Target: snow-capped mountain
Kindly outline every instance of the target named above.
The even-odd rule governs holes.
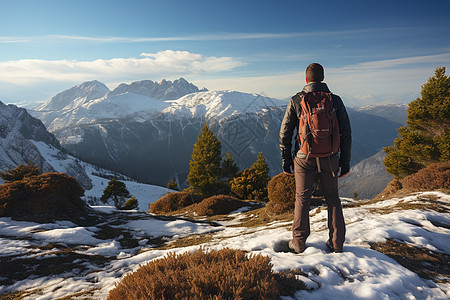
[[[57,139],[51,134],[47,132],[41,121],[30,116],[25,109],[12,105],[6,105],[0,101],[0,169],[2,171],[13,168],[20,164],[25,164],[29,161],[39,166],[42,170],[47,171],[52,170],[51,166],[46,162],[33,142],[33,141],[45,143],[59,150],[61,147]]]
[[[79,183],[86,189],[92,189],[92,182],[77,158],[71,157],[62,151],[60,144],[56,138],[50,133],[46,129],[42,122],[28,114],[26,110],[13,105],[6,105],[0,102],[0,171],[14,168],[18,165],[30,162],[38,165],[43,172],[47,172],[62,171],[76,178]],[[46,156],[42,151],[43,144],[48,148],[52,149],[53,153],[51,156]]]
[[[144,211],[148,210],[148,197],[160,197],[166,193],[168,189],[159,187],[137,183],[127,177],[82,161],[62,151],[60,144],[53,134],[49,133],[42,122],[28,114],[26,110],[13,105],[6,105],[0,102],[0,171],[4,171],[9,169],[13,169],[21,164],[33,163],[39,166],[42,172],[63,172],[75,178],[85,190],[86,199],[91,199],[100,198],[109,180],[114,177],[123,180],[126,184],[131,194],[137,198],[139,202],[139,208]]]
[[[172,81],[163,80],[159,83],[149,80],[145,80],[133,82],[129,84],[122,83],[109,94],[114,95],[118,95],[126,93],[133,93],[138,95],[142,95],[150,98],[164,100],[172,100],[177,99],[183,96],[188,94],[193,93],[200,91],[205,91],[206,89],[199,90],[198,87],[182,78]]]
[[[263,96],[256,94],[252,94],[229,90],[230,91],[208,91],[195,93],[187,95],[175,101],[171,102],[171,105],[162,111],[162,113],[169,113],[180,116],[189,117],[200,117],[208,119],[221,119],[237,115],[243,115],[253,113],[262,112],[269,107],[281,107],[287,104],[287,100],[280,100]]]
[[[62,92],[53,97],[50,101],[36,108],[36,110],[45,112],[46,111],[64,111],[72,109],[82,105],[94,99],[100,98],[106,95],[110,91],[108,87],[102,83],[98,81],[94,80],[95,81],[85,82],[70,89]]]
[[[258,153],[263,152],[269,167],[271,177],[281,172],[279,147],[279,130],[288,100],[280,100],[255,94],[243,93],[236,91],[202,91],[182,78],[175,82],[163,81],[158,84],[148,80],[119,85],[115,90],[106,93],[99,98],[82,101],[74,96],[91,94],[94,89],[99,89],[98,95],[104,94],[104,90],[99,83],[93,82],[75,87],[88,90],[76,93],[72,90],[74,104],[59,110],[45,111],[40,108],[30,113],[42,120],[65,148],[84,160],[94,162],[106,168],[115,170],[141,181],[165,186],[171,177],[175,177],[179,185],[184,184],[189,168],[189,162],[193,146],[203,125],[206,123],[222,143],[222,153],[230,152],[241,169],[247,168],[255,161]],[[390,121],[382,117],[349,109],[353,130],[353,146],[352,165],[375,154],[385,146],[391,145],[397,134],[398,123]],[[179,93],[189,93],[177,99],[166,100],[177,88]]]
[[[158,113],[162,110],[170,105],[170,101],[165,102],[164,100],[174,100],[189,93],[198,92],[199,88],[181,78],[172,82],[164,80],[159,83],[148,80],[134,82],[130,84],[121,84],[111,92],[104,84],[97,81],[86,82],[58,94],[49,101],[30,112],[36,117],[42,120],[50,131],[60,130],[69,127],[92,123],[98,120],[107,119],[119,119],[139,112],[152,113]]]
[[[408,104],[384,104],[382,105],[373,105],[360,107],[355,109],[356,111],[385,118],[391,121],[404,125],[407,119],[407,114]]]

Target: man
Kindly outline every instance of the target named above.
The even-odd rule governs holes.
[[[316,158],[299,150],[298,135],[296,135],[294,152],[292,154],[292,139],[295,129],[297,133],[302,110],[301,105],[302,98],[307,94],[313,92],[322,92],[331,93],[324,81],[324,69],[320,64],[312,63],[306,68],[306,84],[303,91],[292,97],[287,107],[280,131],[280,146],[283,170],[285,174],[295,175],[296,189],[296,196],[293,226],[292,225],[293,238],[289,243],[289,248],[300,254],[306,249],[306,240],[310,234],[309,213],[310,203],[313,190],[313,185],[316,172],[318,173],[322,188],[328,207],[328,218],[329,238],[326,244],[331,252],[342,252],[345,236],[345,224],[341,204],[338,193],[338,177],[346,176],[350,171],[351,141],[351,126],[345,106],[339,96],[331,94],[332,106],[336,114],[340,137],[339,152],[325,157]]]

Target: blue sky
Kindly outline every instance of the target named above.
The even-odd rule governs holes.
[[[265,94],[277,98],[289,97],[304,86],[304,70],[310,62],[319,62],[326,68],[325,80],[333,91],[341,95],[349,106],[356,106],[379,103],[409,102],[419,96],[420,87],[432,75],[437,66],[450,67],[450,0],[428,1],[282,1],[202,1],[120,1],[70,0],[44,1],[0,0],[0,101],[7,103],[18,103],[22,101],[43,101],[66,89],[83,82],[96,79],[113,88],[120,83],[146,79],[158,81],[164,78],[172,80],[183,77],[201,87],[220,90],[228,89]]]

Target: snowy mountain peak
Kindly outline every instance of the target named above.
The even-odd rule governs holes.
[[[231,90],[227,90],[223,91],[206,91],[190,94],[172,102],[172,105],[164,110],[163,113],[182,114],[193,116],[193,117],[203,115],[207,118],[221,118],[237,114],[254,113],[262,110],[268,107],[279,107],[287,104],[287,101],[270,98],[255,94],[244,93]]]
[[[129,84],[123,83],[111,92],[110,95],[119,95],[127,93],[133,93],[138,95],[142,95],[153,99],[166,100],[174,100],[188,94],[193,93],[200,91],[198,87],[186,81],[183,77],[172,82],[164,79],[158,83],[151,80],[136,81]]]
[[[108,87],[102,83],[96,80],[93,81],[85,82],[70,89],[62,92],[53,97],[50,101],[41,106],[36,109],[40,111],[45,111],[66,110],[74,108],[81,105],[94,99],[100,98],[106,95],[110,91]]]

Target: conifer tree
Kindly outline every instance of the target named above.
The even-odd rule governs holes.
[[[214,195],[220,187],[220,174],[221,152],[221,143],[208,127],[205,123],[194,146],[190,163],[190,170],[188,176],[188,182],[195,192],[207,196]]]
[[[438,67],[435,71],[435,76],[431,77],[422,87],[421,94],[421,98],[418,98],[410,103],[408,108],[407,125],[398,129],[399,137],[395,139],[394,145],[383,149],[388,154],[384,160],[386,171],[392,174],[397,178],[401,178],[414,173],[433,162],[448,162],[450,159],[450,77],[445,75],[445,67]]]
[[[231,152],[227,152],[225,156],[222,158],[221,169],[222,191],[223,194],[229,194],[231,190],[230,188],[230,184],[233,179],[238,175],[239,171],[239,167],[238,167],[230,153]]]
[[[21,164],[14,169],[7,170],[4,172],[0,172],[0,177],[6,182],[12,182],[22,180],[23,178],[32,176],[37,175],[41,172],[38,166],[34,164],[30,163],[28,163],[28,165]]]
[[[170,189],[174,190],[178,190],[178,186],[174,178],[172,176],[170,180],[168,183],[167,187]]]
[[[108,185],[105,189],[101,199],[104,202],[111,198],[113,199],[115,207],[121,209],[125,203],[125,199],[131,197],[131,196],[124,183],[114,178],[109,181]]]
[[[261,151],[258,155],[257,161],[250,167],[244,170],[242,174],[231,181],[231,191],[239,197],[243,199],[252,199],[262,201],[267,201],[267,185],[270,179],[268,173],[269,169]]]

